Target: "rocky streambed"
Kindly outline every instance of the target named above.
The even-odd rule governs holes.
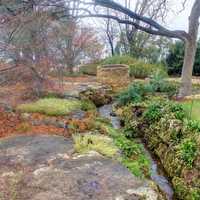
[[[19,136],[5,139],[1,139],[0,144],[0,200],[6,200],[10,199],[15,200],[61,200],[65,199],[70,200],[141,200],[158,200],[158,193],[152,188],[147,180],[141,180],[132,175],[129,171],[118,162],[114,160],[104,157],[95,152],[90,152],[87,154],[82,155],[74,154],[72,139],[68,139],[58,136]]]
[[[167,177],[163,169],[157,160],[146,147],[144,143],[139,139],[140,140],[136,140],[143,146],[144,150],[144,151],[147,155],[151,163],[151,173],[150,177],[157,185],[161,191],[165,196],[167,200],[172,200],[173,198],[173,194],[174,194],[172,186]],[[118,129],[122,128],[119,117],[114,114],[113,111],[113,104],[108,104],[99,108],[99,112],[101,116],[106,118],[110,119],[111,122],[114,128]]]
[[[26,136],[24,135],[5,138],[0,140],[0,200],[6,200],[10,199],[15,200],[64,200],[62,199],[71,200],[144,200],[159,200],[160,195],[158,191],[152,186],[152,182],[146,179],[140,179],[135,176],[125,167],[121,163],[114,159],[105,157],[94,151],[91,151],[85,154],[77,154],[74,150],[74,144],[72,139],[59,136],[38,135],[34,135]],[[114,117],[111,119],[115,120],[114,127],[119,126],[119,121]],[[109,109],[107,107],[105,112],[110,113]]]
[[[0,140],[0,199],[3,200],[11,199],[16,200],[61,200],[65,199],[74,200],[137,200],[162,200],[166,198],[160,198],[160,193],[148,179],[140,179],[136,177],[125,167],[117,161],[113,159],[105,157],[96,152],[89,152],[86,154],[75,154],[73,144],[73,140],[69,138],[54,136],[38,136],[24,136],[12,137]],[[173,200],[173,190],[169,181],[159,163],[151,154],[141,141],[136,141],[143,145],[145,154],[147,155],[151,163],[151,173],[150,178],[159,188],[161,193],[169,200]],[[100,116],[110,119],[114,128],[121,129],[120,119],[112,113],[112,104],[108,104],[111,100],[110,96],[94,93],[90,90],[81,94],[84,96],[89,96],[89,100],[93,101],[96,105],[101,106],[98,110]]]

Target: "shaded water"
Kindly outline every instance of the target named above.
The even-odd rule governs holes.
[[[173,198],[173,189],[170,183],[166,177],[164,175],[164,171],[160,168],[159,167],[157,161],[153,157],[144,144],[140,139],[139,141],[144,148],[144,150],[147,156],[148,156],[151,163],[151,178],[159,187],[161,191],[165,194],[167,199],[170,200],[174,199]],[[99,112],[102,117],[109,118],[114,128],[118,129],[121,128],[120,120],[117,116],[113,116],[112,113],[112,104],[107,104],[109,105],[105,105],[99,108]]]

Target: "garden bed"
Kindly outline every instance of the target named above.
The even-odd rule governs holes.
[[[200,199],[200,150],[200,123],[198,120],[199,102],[198,101],[190,102],[175,102],[169,99],[172,97],[171,92],[176,90],[176,85],[173,85],[165,80],[159,79],[153,79],[146,83],[136,83],[132,85],[125,91],[120,94],[117,100],[116,112],[121,118],[125,125],[125,135],[129,138],[133,139],[139,137],[143,139],[147,145],[148,149],[159,159],[166,172],[167,176],[171,179],[175,193],[175,198],[183,200],[196,200]],[[192,105],[193,106],[192,113],[191,110]]]

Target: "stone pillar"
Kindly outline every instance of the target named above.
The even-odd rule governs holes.
[[[130,81],[129,70],[129,66],[120,64],[117,64],[113,65],[107,65],[99,66],[97,69],[97,81],[103,84],[111,86],[113,89],[114,90],[122,89],[123,88],[127,87]]]

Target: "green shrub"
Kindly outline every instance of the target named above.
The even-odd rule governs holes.
[[[139,61],[135,62],[136,63],[130,65],[130,76],[132,76],[136,78],[145,78],[149,77],[152,73],[153,69],[152,70],[152,66],[151,64],[147,64],[141,61]]]
[[[169,97],[170,97],[174,96],[177,92],[178,87],[176,83],[170,82],[165,79],[167,77],[163,74],[158,72],[156,72],[152,77],[150,81],[150,85],[151,85],[153,90],[156,92],[167,93]]]
[[[146,85],[142,83],[135,83],[131,85],[130,85],[127,90],[122,92],[123,93],[120,93],[117,99],[118,104],[121,105],[125,105],[132,102],[140,102],[144,99],[146,95],[152,92],[152,89],[150,85]]]
[[[149,122],[152,123],[154,123],[160,120],[164,115],[168,115],[172,117],[182,121],[184,120],[186,116],[185,112],[183,108],[180,104],[176,103],[172,102],[174,101],[161,100],[159,101],[150,101],[149,105],[143,115],[144,119]]]
[[[166,76],[167,74],[162,65],[158,65],[154,64],[146,63],[144,61],[138,60],[136,61],[134,62],[136,63],[131,64],[130,67],[130,76],[132,76],[136,78],[146,78],[157,73],[162,74]]]
[[[179,154],[180,156],[187,165],[188,167],[192,167],[194,161],[196,157],[198,152],[197,151],[198,149],[196,141],[194,139],[186,138],[186,139],[182,141],[182,142],[179,146]]]
[[[107,64],[124,64],[129,66],[130,68],[130,76],[132,76],[136,78],[145,78],[149,77],[157,72],[158,72],[164,75],[167,75],[167,73],[163,66],[162,65],[146,63],[144,61],[140,60],[138,60],[132,57],[127,55],[122,55],[124,56],[117,56],[109,57],[104,60],[102,64],[106,65]]]
[[[111,64],[124,64],[129,66],[134,63],[136,62],[136,60],[130,56],[126,55],[122,55],[124,56],[117,56],[109,57],[104,60],[102,64],[104,65]]]
[[[65,115],[77,109],[81,109],[81,101],[75,100],[67,100],[56,98],[43,98],[45,99],[41,99],[33,103],[23,104],[18,106],[17,109],[18,110],[22,112],[29,113],[38,113],[45,114],[50,116],[54,116]]]
[[[177,88],[177,86],[170,82],[166,81],[162,75],[156,74],[158,75],[153,76],[149,84],[145,84],[140,82],[136,82],[128,87],[129,88],[118,95],[117,101],[119,105],[125,105],[129,103],[134,103],[143,101],[147,95],[152,94],[153,94],[156,92],[165,93],[170,97],[176,94]]]
[[[80,68],[80,72],[83,74],[89,75],[96,76],[97,72],[97,68],[100,64],[101,66],[101,61],[100,61],[93,63],[89,63],[81,66]]]

